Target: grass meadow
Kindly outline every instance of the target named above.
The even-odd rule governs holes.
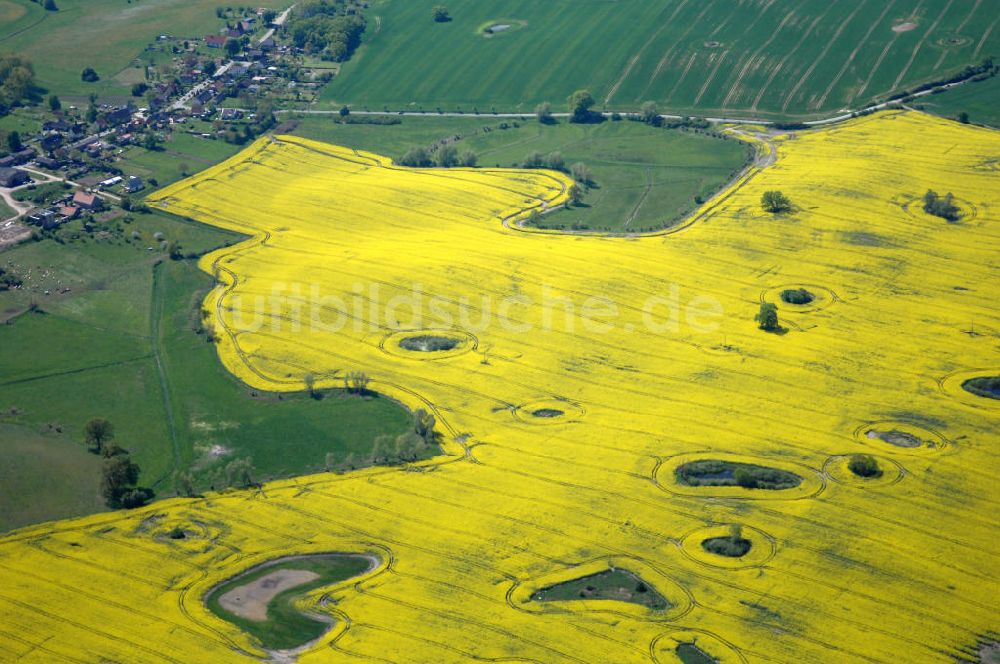
[[[185,252],[200,252],[237,241],[240,236],[157,213],[140,215],[125,228],[124,239],[79,239],[60,244],[53,240],[30,242],[0,254],[0,264],[24,278],[24,288],[0,294],[0,314],[7,323],[0,326],[0,449],[5,457],[0,484],[0,530],[103,509],[97,492],[100,475],[100,459],[84,450],[82,427],[91,417],[108,417],[116,426],[116,442],[130,451],[142,469],[141,483],[153,486],[161,496],[173,494],[173,472],[191,469],[200,490],[224,485],[221,468],[228,460],[251,456],[260,479],[321,471],[330,452],[339,463],[350,453],[361,462],[377,434],[400,434],[408,424],[407,412],[389,399],[346,398],[337,390],[320,400],[297,394],[280,395],[247,389],[224,370],[206,336],[196,334],[201,300],[213,282],[190,261],[165,260],[155,233],[180,244]],[[33,301],[43,313],[25,311]]]

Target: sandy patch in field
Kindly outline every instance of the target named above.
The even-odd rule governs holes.
[[[267,620],[267,607],[271,600],[280,593],[319,578],[319,574],[308,570],[299,570],[281,569],[270,573],[227,592],[219,597],[219,604],[226,610],[236,615],[250,620],[261,621]]]
[[[909,22],[905,22],[892,27],[893,32],[900,33],[910,31],[918,27],[917,23]]]

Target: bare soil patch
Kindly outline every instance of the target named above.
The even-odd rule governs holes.
[[[893,32],[901,33],[913,30],[919,26],[915,22],[905,22],[904,23],[898,24],[892,27]]]
[[[284,591],[320,578],[318,574],[307,570],[279,569],[229,591],[219,597],[219,604],[226,610],[240,617],[257,621],[266,621],[268,606],[272,599]]]

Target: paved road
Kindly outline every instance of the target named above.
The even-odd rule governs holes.
[[[473,112],[463,113],[455,112],[385,111],[358,111],[352,110],[350,114],[376,116],[395,115],[425,117],[431,116],[444,117],[485,117],[508,118],[529,118],[535,116],[533,112],[511,113]],[[856,114],[868,113],[880,110],[896,105],[901,105],[900,99],[867,106],[855,111],[847,111],[828,118],[802,122],[808,126],[821,126],[849,120]],[[776,122],[760,118],[744,118],[706,117],[705,120],[714,123],[734,124],[771,125]],[[280,109],[274,113],[291,113],[325,115],[339,114],[339,110]],[[949,89],[968,83],[971,79],[948,84],[909,95],[909,98],[922,97],[933,93],[937,90]],[[659,116],[665,120],[679,120],[689,116],[662,114]],[[570,113],[552,113],[552,117],[563,118],[569,117]],[[611,118],[612,112],[601,113],[605,118]],[[629,111],[618,111],[623,115],[627,115]]]
[[[273,24],[279,27],[284,24],[295,5],[293,4],[286,9],[274,19]],[[276,28],[271,28],[259,39],[257,43],[261,43],[270,37],[275,33]]]

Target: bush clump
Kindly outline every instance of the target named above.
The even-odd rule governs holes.
[[[727,557],[739,558],[746,554],[752,547],[752,543],[749,539],[742,537],[742,526],[739,524],[732,524],[728,535],[724,536],[709,538],[702,541],[702,547],[711,553]]]
[[[418,336],[408,337],[400,341],[399,346],[406,350],[420,352],[437,352],[451,350],[459,345],[460,340],[455,338],[431,335],[416,335]]]
[[[797,289],[788,289],[784,290],[780,293],[780,297],[783,302],[796,305],[803,305],[811,303],[815,300],[815,296],[809,291],[804,288],[799,288]]]
[[[848,468],[854,475],[864,478],[875,478],[880,477],[883,473],[875,458],[869,455],[863,454],[854,454],[851,458],[848,464]]]
[[[954,198],[953,194],[949,192],[944,196],[939,196],[934,190],[928,190],[923,199],[923,210],[929,214],[943,218],[950,222],[958,221],[961,216],[961,210],[954,202]]]
[[[675,472],[679,483],[690,486],[739,486],[750,489],[779,490],[793,488],[801,484],[802,479],[798,474],[778,469],[751,464],[708,459],[689,462],[678,467]]]
[[[987,376],[969,379],[962,384],[963,389],[978,396],[996,399],[1000,399],[1000,376]]]

